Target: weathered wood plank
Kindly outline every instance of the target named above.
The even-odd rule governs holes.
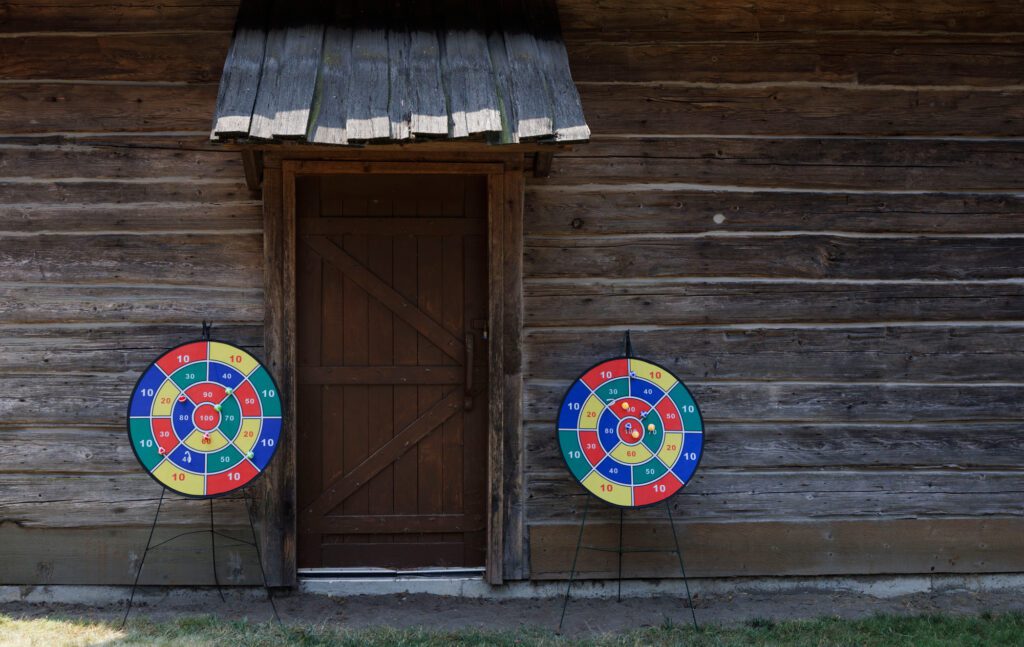
[[[532,181],[538,184],[606,183],[610,184],[667,182],[781,188],[822,188],[876,191],[956,191],[960,192],[1007,191],[1020,192],[1024,182],[1017,169],[1024,161],[1024,141],[995,141],[904,139],[771,139],[643,138],[623,140],[598,138],[572,152],[558,154],[549,179]]]
[[[352,60],[348,86],[349,90],[349,99],[347,107],[346,132],[350,140],[364,141],[386,138],[390,135],[390,125],[388,99],[388,48],[386,32],[382,29],[357,29],[352,34]]]
[[[348,90],[351,73],[351,49],[352,33],[350,29],[332,25],[326,27],[318,87],[316,89],[315,104],[310,131],[310,138],[314,143],[343,145],[348,143],[346,124],[348,113]]]
[[[117,230],[124,233],[197,232],[235,230],[260,231],[260,204],[249,202],[200,204],[179,203],[175,204],[83,205],[68,206],[60,205],[34,205],[4,208],[5,217],[0,223],[0,236],[9,233],[50,233],[67,231],[92,232]]]
[[[561,38],[541,37],[536,40],[540,56],[543,61],[543,68],[551,91],[553,128],[556,140],[566,142],[585,141],[590,138],[591,131],[585,118],[580,96],[570,70],[565,46]],[[611,129],[604,132],[613,132]]]
[[[0,177],[14,177],[40,179],[84,178],[95,179],[131,179],[171,177],[204,179],[220,178],[239,180],[244,174],[237,151],[201,151],[170,148],[148,148],[111,144],[69,144],[56,145],[44,144],[0,144]]]
[[[634,83],[614,84],[584,83],[579,88],[587,118],[594,129],[601,134],[811,135],[1020,136],[1024,130],[1024,88],[971,88],[919,87],[798,86],[753,84],[749,86],[673,85]]]
[[[400,141],[409,139],[411,135],[410,125],[415,91],[412,87],[409,74],[412,55],[411,48],[411,37],[408,29],[389,29],[386,34],[387,41],[389,76],[389,95],[388,104],[390,139]]]
[[[266,28],[268,4],[267,0],[253,0],[242,3],[227,56],[224,63],[211,133],[212,139],[222,136],[243,136],[248,134],[261,76],[266,40]]]
[[[709,427],[722,422],[788,421],[793,422],[914,422],[937,421],[1020,420],[1020,402],[1024,387],[1016,383],[972,385],[966,384],[925,385],[889,383],[851,383],[837,382],[829,384],[795,382],[735,383],[695,382],[682,375],[700,406],[706,423]],[[524,420],[553,422],[566,387],[576,375],[567,374],[563,380],[548,382],[527,381],[524,390]]]
[[[0,564],[0,583],[7,585],[132,585],[149,535],[149,525],[95,528],[21,528],[14,524],[0,524],[0,545],[4,546],[5,559]],[[210,539],[208,533],[185,536],[147,555],[139,585],[210,586],[214,584],[210,563]],[[217,538],[218,576],[221,584],[254,586],[263,584],[253,548],[229,540]],[[196,514],[192,526],[159,527],[152,538],[155,545],[178,533],[209,528],[202,514]],[[234,538],[249,542],[252,533],[247,523],[243,526],[225,526],[217,528]],[[155,502],[149,512],[155,512]]]
[[[858,0],[842,0],[825,4],[814,0],[689,0],[685,3],[667,3],[662,0],[603,0],[598,11],[590,0],[558,0],[558,7],[564,31],[569,37],[601,37],[607,40],[640,40],[705,41],[717,38],[729,40],[767,40],[808,36],[808,32],[861,32],[865,31],[963,34],[1024,31],[1024,17],[1016,0],[969,0],[962,2],[943,1],[909,4],[900,0],[884,0],[868,3]]]
[[[186,131],[207,131],[216,99],[217,84],[157,85],[27,83],[3,84],[0,94],[0,133],[12,134],[26,133]]]
[[[748,471],[702,469],[681,494],[669,500],[676,518],[691,521],[812,521],[835,519],[915,518],[937,516],[971,517],[979,521],[990,516],[1019,516],[1022,511],[1021,497],[1024,492],[1024,472],[873,470],[846,470]],[[528,502],[530,523],[580,521],[587,493],[564,468],[550,473],[531,473],[528,478],[530,495]],[[617,508],[591,504],[587,520],[618,520]],[[665,519],[664,507],[656,506],[632,511],[631,516],[636,520]]]
[[[499,101],[496,93],[488,49],[487,36],[479,30],[449,29],[445,32],[443,52],[441,60],[441,73],[446,91],[450,119],[448,136],[461,139],[472,135],[502,131]]]
[[[788,232],[827,231],[869,233],[906,233],[939,234],[965,233],[1024,234],[1024,194],[1006,194],[935,193],[921,194],[821,193],[772,191],[703,191],[692,189],[653,190],[640,186],[623,191],[585,188],[548,190],[534,186],[528,190],[525,210],[527,236],[572,236],[632,234],[669,234],[719,232]]]
[[[926,35],[873,36],[828,34],[787,41],[711,42],[692,43],[667,41],[615,42],[567,38],[566,45],[576,82],[639,81],[680,81],[700,83],[835,82],[877,85],[909,85],[920,86],[959,85],[1003,87],[1021,85],[1020,71],[1024,58],[1019,35],[973,35],[969,38]]]
[[[3,521],[23,527],[72,528],[94,528],[116,526],[139,526],[151,524],[162,486],[152,478],[136,463],[135,471],[112,474],[0,474],[3,491]],[[185,526],[209,521],[209,505],[207,501],[170,495],[165,498],[161,511],[160,526]],[[239,500],[225,499],[217,508],[216,518],[226,526],[248,525],[244,504]]]
[[[419,135],[445,135],[448,131],[448,114],[439,67],[435,62],[440,60],[439,43],[435,32],[416,29],[409,32],[409,38],[408,81],[407,90],[412,111],[410,117],[410,132]]]
[[[262,235],[232,233],[195,235],[165,234],[142,236],[111,234],[71,236],[49,234],[29,237],[0,238],[0,281],[40,281],[54,283],[147,283],[158,282],[170,285],[186,285],[211,282],[222,288],[259,288],[262,284],[259,268]]]
[[[841,323],[975,321],[1021,321],[1024,317],[1024,287],[1018,284],[950,283],[867,284],[817,282],[675,282],[670,280],[610,281],[575,281],[546,283],[527,280],[526,285],[526,324],[531,327],[554,326],[602,326],[714,324],[765,324],[819,322]]]
[[[276,28],[268,30],[264,48],[264,55],[257,95],[249,127],[249,135],[254,138],[263,139],[271,139],[273,135],[273,126],[277,111],[277,91],[284,63],[287,29]],[[284,3],[276,2],[272,14],[275,22],[280,20]]]
[[[970,422],[954,423],[904,423],[889,425],[876,424],[834,423],[824,420],[817,423],[721,423],[710,426],[701,460],[701,469],[730,468],[766,469],[851,468],[933,469],[954,468],[967,470],[986,469],[1017,469],[1024,457],[1024,444],[1020,440],[1024,424],[1014,421],[995,423]],[[532,423],[526,426],[527,447],[531,471],[553,474],[565,468],[553,424]]]
[[[25,428],[0,428],[0,471],[9,474],[45,474],[52,479],[61,474],[106,474],[137,473],[139,468],[124,427]]]
[[[1024,528],[1022,519],[938,519],[788,523],[677,523],[677,533],[684,553],[688,577],[785,576],[1018,572],[1024,565],[1019,549],[1019,537]],[[555,523],[530,526],[531,577],[539,580],[568,578],[579,526]],[[679,565],[674,554],[641,553],[624,556],[623,577],[678,577]],[[667,523],[627,525],[624,538],[631,546],[661,550],[675,545]],[[614,578],[617,573],[617,554],[583,550],[579,558],[577,576],[584,578]],[[593,545],[615,547],[619,538],[617,524],[587,525],[584,542]]]
[[[222,63],[230,43],[230,34],[226,32],[204,32],[200,33],[115,33],[96,35],[27,34],[0,39],[0,79],[43,79],[209,83],[218,81]]]
[[[204,31],[227,32],[232,29],[240,0],[162,0],[159,4],[138,2],[134,0],[111,0],[43,3],[36,0],[9,0],[0,6],[0,33],[68,31],[76,32],[147,31]]]
[[[307,15],[308,22],[299,22],[287,28],[280,74],[274,93],[273,106],[274,118],[269,130],[274,138],[294,138],[303,137],[307,134],[310,112],[312,107],[324,36],[324,24]]]
[[[925,237],[887,238],[859,238],[814,234],[794,237],[674,237],[562,239],[532,238],[527,240],[525,252],[525,273],[531,277],[598,277],[643,278],[666,277],[745,277],[824,279],[942,279],[949,280],[1018,278],[1024,271],[1024,238],[947,238]]]
[[[253,197],[243,181],[203,182],[191,182],[187,179],[155,179],[151,182],[139,182],[81,181],[54,179],[46,182],[0,182],[0,204],[27,207],[47,205],[101,206],[105,204],[127,205],[145,203],[191,203],[201,209],[205,203],[224,203],[250,201]]]
[[[954,382],[1016,381],[1024,372],[1024,350],[1020,344],[1024,326],[965,327],[953,324],[946,326],[925,327],[807,328],[799,329],[783,328],[750,330],[681,328],[634,332],[632,336],[634,351],[640,356],[656,357],[661,365],[690,380],[869,381]],[[621,348],[622,331],[565,332],[556,330],[529,330],[525,339],[525,379],[558,379],[581,374],[594,364],[594,358],[605,356]]]
[[[3,348],[0,352],[0,370],[7,374],[68,371],[73,372],[102,373],[128,371],[140,373],[146,369],[151,360],[175,345],[199,338],[201,333],[201,319],[196,319],[192,325],[175,324],[141,325],[128,324],[119,326],[85,327],[78,325],[56,326],[31,326],[21,327],[6,325],[0,330],[4,340]],[[247,324],[218,324],[215,320],[215,337],[246,348],[262,349],[262,324],[255,321]],[[197,316],[206,316],[204,311]]]
[[[53,285],[26,283],[0,285],[0,306],[3,324],[89,324],[126,322],[168,325],[185,324],[194,326],[197,319],[196,304],[202,304],[202,316],[222,325],[230,322],[261,322],[263,318],[263,289],[229,290],[206,287],[147,285],[93,286],[77,284]]]
[[[515,133],[517,140],[552,136],[554,132],[552,115],[553,111],[549,90],[541,61],[541,55],[538,49],[536,39],[531,33],[508,31],[504,33],[505,47],[508,58],[509,99],[512,105],[511,113],[515,119],[512,129]]]

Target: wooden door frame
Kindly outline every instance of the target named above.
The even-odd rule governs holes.
[[[264,154],[263,202],[264,210],[265,359],[277,378],[284,400],[283,439],[276,458],[261,481],[257,516],[260,521],[260,544],[268,579],[273,587],[296,585],[296,365],[296,177],[304,175],[347,174],[467,174],[487,177],[489,378],[486,579],[491,585],[525,577],[525,528],[524,517],[521,348],[522,334],[522,296],[524,159],[522,153],[455,155],[425,160],[398,153],[307,150]]]

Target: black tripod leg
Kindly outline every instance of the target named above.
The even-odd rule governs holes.
[[[620,508],[619,531],[618,554],[618,567],[617,590],[617,602],[621,603],[622,564],[623,556],[623,520],[624,512],[622,508]]]
[[[589,507],[590,498],[587,494],[579,532],[578,539],[566,592],[563,602],[559,625],[556,633],[561,634],[568,601],[570,596],[571,588],[576,570],[577,562],[581,546],[583,533]]]
[[[209,499],[210,521],[211,552],[214,581],[219,595],[222,601],[225,602],[225,598],[219,581],[219,577],[217,572],[216,551],[215,544],[216,537],[214,529],[214,521],[213,498]]]
[[[268,585],[259,545],[259,539],[255,531],[252,508],[255,507],[255,501],[246,493],[245,498],[247,513],[250,523],[251,533],[258,562],[267,599],[271,606],[276,620],[278,624],[282,624],[272,595]]]
[[[673,537],[686,592],[688,602],[691,612],[692,620],[695,630],[699,630],[694,607],[685,570],[683,558],[674,524],[670,503],[666,499],[666,508]]]
[[[135,594],[148,551],[150,547],[159,516],[166,489],[161,486],[161,493],[158,505],[139,567],[136,573],[127,607],[120,628],[123,629],[125,625],[132,607]]]

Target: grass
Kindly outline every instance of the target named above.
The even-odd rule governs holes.
[[[966,616],[937,615],[913,617],[880,616],[854,621],[834,619],[776,622],[761,618],[735,628],[707,627],[699,631],[667,623],[660,627],[639,630],[625,634],[582,638],[561,638],[549,630],[533,629],[513,632],[439,631],[382,629],[347,631],[325,626],[283,626],[219,620],[211,616],[188,617],[169,622],[132,621],[123,632],[115,624],[70,618],[26,619],[0,614],[0,645],[7,647],[42,647],[134,645],[188,647],[227,646],[248,647],[277,647],[281,645],[365,647],[536,646],[636,647],[660,645],[713,646],[874,646],[897,647],[1024,645],[1024,613],[996,615]]]

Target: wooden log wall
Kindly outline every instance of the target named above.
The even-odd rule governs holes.
[[[1022,330],[1024,326],[1024,12],[1018,0],[946,2],[770,0],[561,0],[559,6],[570,58],[594,140],[556,158],[549,179],[529,181],[525,205],[524,402],[529,576],[539,579],[565,576],[582,498],[558,459],[551,422],[562,389],[595,357],[616,351],[625,327],[633,328],[638,352],[663,360],[693,386],[708,419],[708,444],[700,476],[674,503],[694,575],[787,575],[1022,571]],[[0,541],[0,583],[131,583],[160,489],[138,469],[124,440],[124,397],[148,357],[196,333],[203,317],[261,357],[263,311],[260,201],[246,189],[240,155],[205,143],[237,6],[234,0],[166,0],[158,5],[116,0],[43,4],[14,0],[0,4]],[[202,540],[152,555],[163,583],[210,583]],[[257,574],[247,549],[226,549],[221,581],[252,582]],[[627,541],[660,545],[668,538],[653,509],[627,530]],[[195,528],[205,506],[173,502],[164,534]],[[664,576],[672,564],[634,558],[626,573]],[[235,530],[245,521],[239,502],[217,503],[218,517]],[[611,563],[589,554],[581,564],[587,577],[611,575]],[[593,541],[612,540],[610,517],[598,515]]]
[[[531,578],[564,578],[571,562],[584,497],[559,458],[552,422],[564,387],[596,358],[620,351],[623,330],[631,327],[637,354],[659,359],[690,384],[704,411],[708,432],[700,476],[672,502],[692,575],[747,576],[1020,571],[1024,476],[1024,334],[1024,7],[1015,0],[922,3],[794,0],[559,0],[563,32],[594,140],[555,157],[550,178],[530,181],[526,192],[524,398]],[[671,543],[662,508],[631,514],[625,542],[654,548]],[[644,555],[626,557],[626,574],[662,577],[679,569],[671,559]],[[587,577],[614,576],[615,555],[584,553],[580,563]],[[585,541],[615,545],[617,514],[599,514]]]
[[[156,4],[121,1],[42,3],[13,1],[0,6],[0,344],[0,584],[131,584],[140,561],[161,488],[140,470],[128,444],[124,424],[126,397],[147,361],[169,346],[199,336],[202,319],[213,320],[217,336],[237,341],[262,356],[262,216],[260,198],[247,190],[239,154],[215,149],[206,143],[221,67],[233,26],[237,2],[173,0]],[[148,556],[142,583],[212,584],[208,536],[192,534]],[[201,526],[209,519],[207,504],[172,499],[166,502],[154,542]],[[251,549],[223,540],[218,547],[221,582],[255,583],[260,576]],[[228,533],[246,540],[249,532],[242,501],[218,500],[213,511]]]

